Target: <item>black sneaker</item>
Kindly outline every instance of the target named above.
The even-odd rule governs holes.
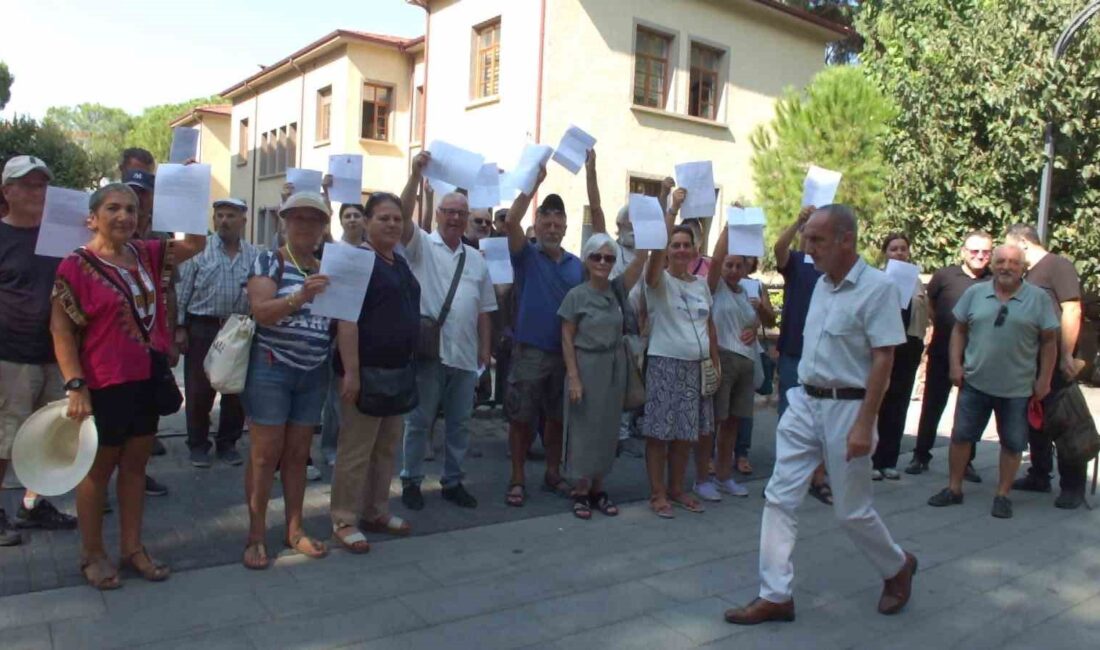
[[[216,453],[217,459],[231,466],[239,466],[243,464],[243,459],[239,451],[234,447],[230,447],[218,450]]]
[[[16,526],[22,529],[71,530],[77,528],[77,518],[58,511],[55,506],[45,498],[39,498],[38,502],[33,509],[27,509],[21,502],[16,514]]]
[[[962,504],[964,498],[962,493],[955,493],[949,488],[945,488],[941,491],[928,499],[928,505],[935,507],[942,507]]]
[[[401,499],[404,505],[411,510],[418,511],[423,509],[425,505],[424,499],[419,485],[410,483],[403,488]]]
[[[161,484],[149,475],[146,475],[145,479],[145,494],[148,496],[166,496],[168,493],[168,489],[165,485]]]
[[[991,512],[993,517],[1006,519],[1008,518],[1012,518],[1013,514],[1012,503],[1007,497],[1001,496],[995,496]]]
[[[1024,476],[1014,481],[1012,485],[1013,490],[1042,493],[1049,493],[1052,491],[1050,478],[1044,479],[1034,474],[1029,473]]]
[[[194,448],[189,451],[190,462],[193,467],[198,468],[210,468],[212,464],[209,453],[206,449],[200,448]]]
[[[906,474],[914,475],[918,475],[928,471],[929,469],[929,462],[920,460],[920,459],[914,457],[904,470]]]
[[[975,469],[971,463],[968,463],[964,471],[963,479],[968,482],[975,483],[981,483],[982,479]]]
[[[9,522],[5,511],[0,508],[0,546],[16,546],[22,544],[22,536]]]
[[[1063,489],[1053,504],[1057,508],[1070,510],[1078,508],[1085,503],[1084,488],[1069,490]]]
[[[443,499],[454,503],[460,507],[467,508],[476,508],[478,504],[476,498],[466,491],[463,484],[459,483],[454,486],[449,488],[443,488],[441,492]]]
[[[162,441],[158,438],[154,437],[153,447],[151,453],[152,456],[162,456],[167,454],[166,448]]]

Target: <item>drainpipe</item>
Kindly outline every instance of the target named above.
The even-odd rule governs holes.
[[[250,228],[252,232],[252,243],[258,242],[256,230],[259,220],[256,216],[258,207],[255,200],[259,165],[258,158],[261,154],[259,147],[258,129],[259,125],[258,118],[259,92],[246,80],[244,86],[253,92],[254,108],[251,124],[249,130],[249,137],[251,141],[247,144],[251,153],[252,180],[249,201],[254,217],[251,221]],[[251,143],[257,143],[254,148]]]
[[[407,0],[409,4],[422,8],[425,12],[424,63],[424,91],[419,139],[421,144],[421,151],[426,150],[426,127],[429,115],[428,111],[429,87],[430,40],[431,22],[431,9],[429,4],[430,0]],[[418,211],[416,218],[417,223],[423,225],[424,217],[425,184],[422,182],[419,190]],[[416,91],[415,84],[415,75],[413,75],[413,85],[412,92],[414,99]],[[411,171],[411,156],[408,163]],[[429,220],[428,228],[431,225]]]
[[[537,80],[536,103],[535,128],[534,138],[536,143],[541,143],[541,127],[543,88],[544,62],[545,35],[546,19],[546,0],[540,0],[539,47],[537,65]],[[538,204],[538,195],[537,191],[532,197],[532,203],[537,206]]]

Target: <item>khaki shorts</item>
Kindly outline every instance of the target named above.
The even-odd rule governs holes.
[[[35,365],[0,361],[0,459],[9,461],[15,437],[20,427],[29,416],[47,403],[64,398],[64,391],[62,378],[57,364]]]
[[[715,411],[715,418],[720,421],[726,420],[732,417],[745,418],[753,416],[754,396],[754,363],[750,358],[720,349],[721,381],[718,392],[714,395]]]
[[[565,375],[565,368],[562,354],[548,352],[528,345],[516,344],[511,359],[511,365],[507,393],[505,399],[505,412],[509,420],[524,423],[531,423],[540,413],[547,419],[560,422],[563,418],[563,398]]]

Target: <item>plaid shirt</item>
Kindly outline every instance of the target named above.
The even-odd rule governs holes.
[[[184,325],[188,315],[225,318],[233,314],[248,314],[249,306],[245,288],[251,269],[259,252],[257,248],[244,240],[240,240],[240,251],[231,259],[226,252],[224,243],[219,235],[215,234],[209,237],[204,251],[180,266],[180,277],[177,285],[178,325]]]

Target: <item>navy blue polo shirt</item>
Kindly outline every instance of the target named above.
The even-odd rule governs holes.
[[[801,357],[803,348],[803,333],[812,295],[817,281],[822,275],[807,258],[804,252],[791,250],[785,267],[779,269],[785,281],[784,288],[784,297],[781,315],[780,332],[776,347],[782,355]]]
[[[583,265],[579,258],[565,250],[556,263],[539,246],[528,242],[521,251],[511,257],[515,278],[515,286],[519,296],[515,324],[515,341],[549,352],[561,352],[561,324],[557,314],[566,293],[583,282]]]

